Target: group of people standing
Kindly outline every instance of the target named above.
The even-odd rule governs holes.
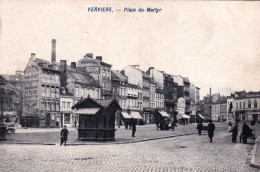
[[[253,136],[252,129],[248,126],[246,122],[245,121],[242,127],[242,129],[241,138],[243,139],[243,143],[247,143],[247,138]],[[230,120],[229,123],[229,127],[228,131],[231,132],[232,132],[232,143],[236,143],[237,142],[238,130],[238,122],[236,122],[234,127],[232,129],[232,124]],[[209,123],[207,128],[209,139],[210,137],[210,143],[212,143],[214,135],[215,126],[211,119],[210,121],[209,119]],[[198,134],[201,135],[201,133],[204,127],[202,123],[203,122],[199,122],[197,126]]]
[[[245,121],[242,127],[241,137],[243,141],[243,143],[247,143],[247,141],[248,137],[249,137],[253,136],[252,129],[248,126],[246,122]],[[232,129],[232,124],[230,120],[229,123],[229,132],[232,132],[232,143],[236,143],[237,142],[238,130],[238,123],[236,122],[234,127]]]

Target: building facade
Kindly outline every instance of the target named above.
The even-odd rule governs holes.
[[[77,65],[78,65],[77,69],[87,73],[93,77],[94,79],[98,84],[98,86],[101,86],[101,98],[104,99],[111,99],[112,97],[111,78],[111,69],[112,65],[109,64],[102,61],[102,56],[96,56],[96,59],[93,58],[93,54],[92,53],[88,53],[80,60],[79,60]]]
[[[32,53],[29,62],[26,67],[24,71],[24,86],[23,93],[24,91],[23,100],[23,113],[21,123],[26,123],[27,126],[38,127],[57,127],[56,122],[60,117],[60,70],[54,64],[47,61],[41,59],[35,58],[35,54]]]

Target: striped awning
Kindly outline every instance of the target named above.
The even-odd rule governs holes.
[[[188,115],[184,115],[186,114],[182,115],[182,118],[190,118],[190,116]]]
[[[163,117],[167,117],[170,118],[170,115],[164,111],[159,111],[159,112]]]
[[[99,108],[84,108],[80,109],[74,112],[75,114],[88,115],[94,115],[101,109]]]
[[[205,119],[205,117],[204,117],[200,114],[197,115],[199,116],[203,119]]]
[[[132,118],[137,119],[142,119],[142,118],[139,112],[131,111],[131,114]]]
[[[121,113],[123,117],[123,118],[128,119],[132,118],[131,117],[127,112],[121,112]]]

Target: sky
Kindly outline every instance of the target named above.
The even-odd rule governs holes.
[[[118,1],[109,1],[53,0],[38,0],[34,1],[28,0],[2,0],[0,14],[1,18],[0,59],[0,74],[14,74],[17,69],[24,70],[29,60],[31,53],[36,53],[36,57],[47,60],[51,60],[51,40],[56,39],[57,61],[64,60],[71,62],[80,60],[87,53],[92,53],[96,56],[103,56],[103,61],[112,64],[112,70],[120,70],[127,65],[135,65],[139,64],[141,69],[146,71],[150,67],[175,75],[181,75],[189,78],[190,82],[201,89],[201,97],[209,93],[210,86],[213,90],[223,87],[231,87],[233,91],[243,90],[250,91],[260,91],[260,2],[241,2],[175,1],[158,1],[152,0],[139,2],[131,1],[124,2]],[[126,13],[122,10],[126,7],[138,9],[150,7],[163,9],[159,13],[139,12]],[[88,12],[88,7],[112,7],[114,13],[98,12]],[[121,8],[122,11],[114,11]]]

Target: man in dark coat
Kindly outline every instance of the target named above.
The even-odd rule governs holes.
[[[215,127],[214,123],[212,123],[212,120],[209,120],[208,129],[208,135],[210,139],[210,142],[211,144],[213,139]]]
[[[132,118],[132,137],[135,137],[136,127],[137,122],[136,119]]]
[[[238,132],[238,124],[235,124],[235,125],[232,130],[232,143],[236,143]]]
[[[245,121],[244,124],[242,127],[243,142],[243,143],[247,143],[247,138],[250,137],[251,131],[251,130]]]
[[[69,132],[67,128],[66,129],[66,125],[64,125],[64,127],[61,131],[60,136],[61,134],[61,142],[60,147],[64,142],[65,147],[66,145],[66,140],[67,142]]]
[[[199,122],[197,126],[198,134],[201,135],[201,132],[203,128],[203,126],[202,122]]]

